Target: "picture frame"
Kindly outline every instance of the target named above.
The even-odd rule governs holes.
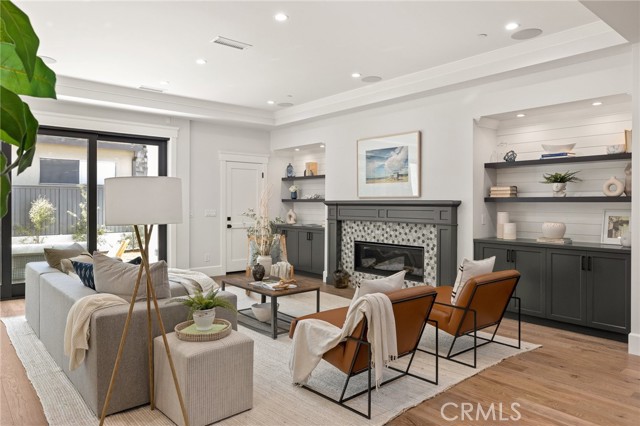
[[[603,218],[602,237],[602,244],[611,244],[620,245],[620,238],[629,228],[630,224],[631,210],[605,210]]]
[[[357,164],[358,198],[414,198],[420,196],[421,176],[421,131],[410,132],[366,138],[357,141]]]

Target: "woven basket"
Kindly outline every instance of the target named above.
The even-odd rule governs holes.
[[[192,334],[184,333],[181,331],[194,323],[193,320],[183,322],[176,325],[175,328],[176,335],[180,340],[194,342],[201,342],[219,340],[231,334],[232,328],[231,323],[224,319],[215,319],[213,324],[221,324],[227,326],[221,330],[208,333],[198,334]]]

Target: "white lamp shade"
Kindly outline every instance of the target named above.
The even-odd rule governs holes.
[[[182,222],[182,186],[181,179],[173,177],[148,177],[119,177],[105,179],[104,189],[105,205],[105,225],[139,225],[162,224],[173,224]]]

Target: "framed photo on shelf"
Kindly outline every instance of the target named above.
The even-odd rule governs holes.
[[[397,198],[420,197],[421,161],[421,134],[418,130],[414,132],[368,138],[357,141],[357,162],[358,198]]]
[[[620,245],[620,237],[629,229],[631,212],[630,210],[605,210],[604,212],[602,236],[602,243],[607,244],[613,244]]]

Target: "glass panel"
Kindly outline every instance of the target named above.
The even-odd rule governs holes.
[[[86,204],[86,186],[80,180],[81,168],[86,166],[88,140],[85,139],[45,135],[37,135],[37,149],[31,167],[18,176],[16,168],[12,173],[12,284],[24,283],[25,263],[44,260],[43,249],[47,247],[59,248],[66,247],[76,242],[86,247],[87,235]],[[16,156],[16,147],[12,147],[12,157]]]
[[[118,142],[98,141],[97,156],[98,163],[97,168],[98,197],[97,202],[98,208],[97,221],[98,239],[97,244],[98,250],[105,252],[112,256],[118,256],[127,261],[139,256],[139,249],[132,226],[106,226],[104,222],[104,179],[110,177],[143,176],[158,176],[159,150],[158,146]],[[158,261],[158,230],[155,226],[150,243],[149,258],[150,262]],[[122,206],[122,208],[135,208],[135,206]]]

